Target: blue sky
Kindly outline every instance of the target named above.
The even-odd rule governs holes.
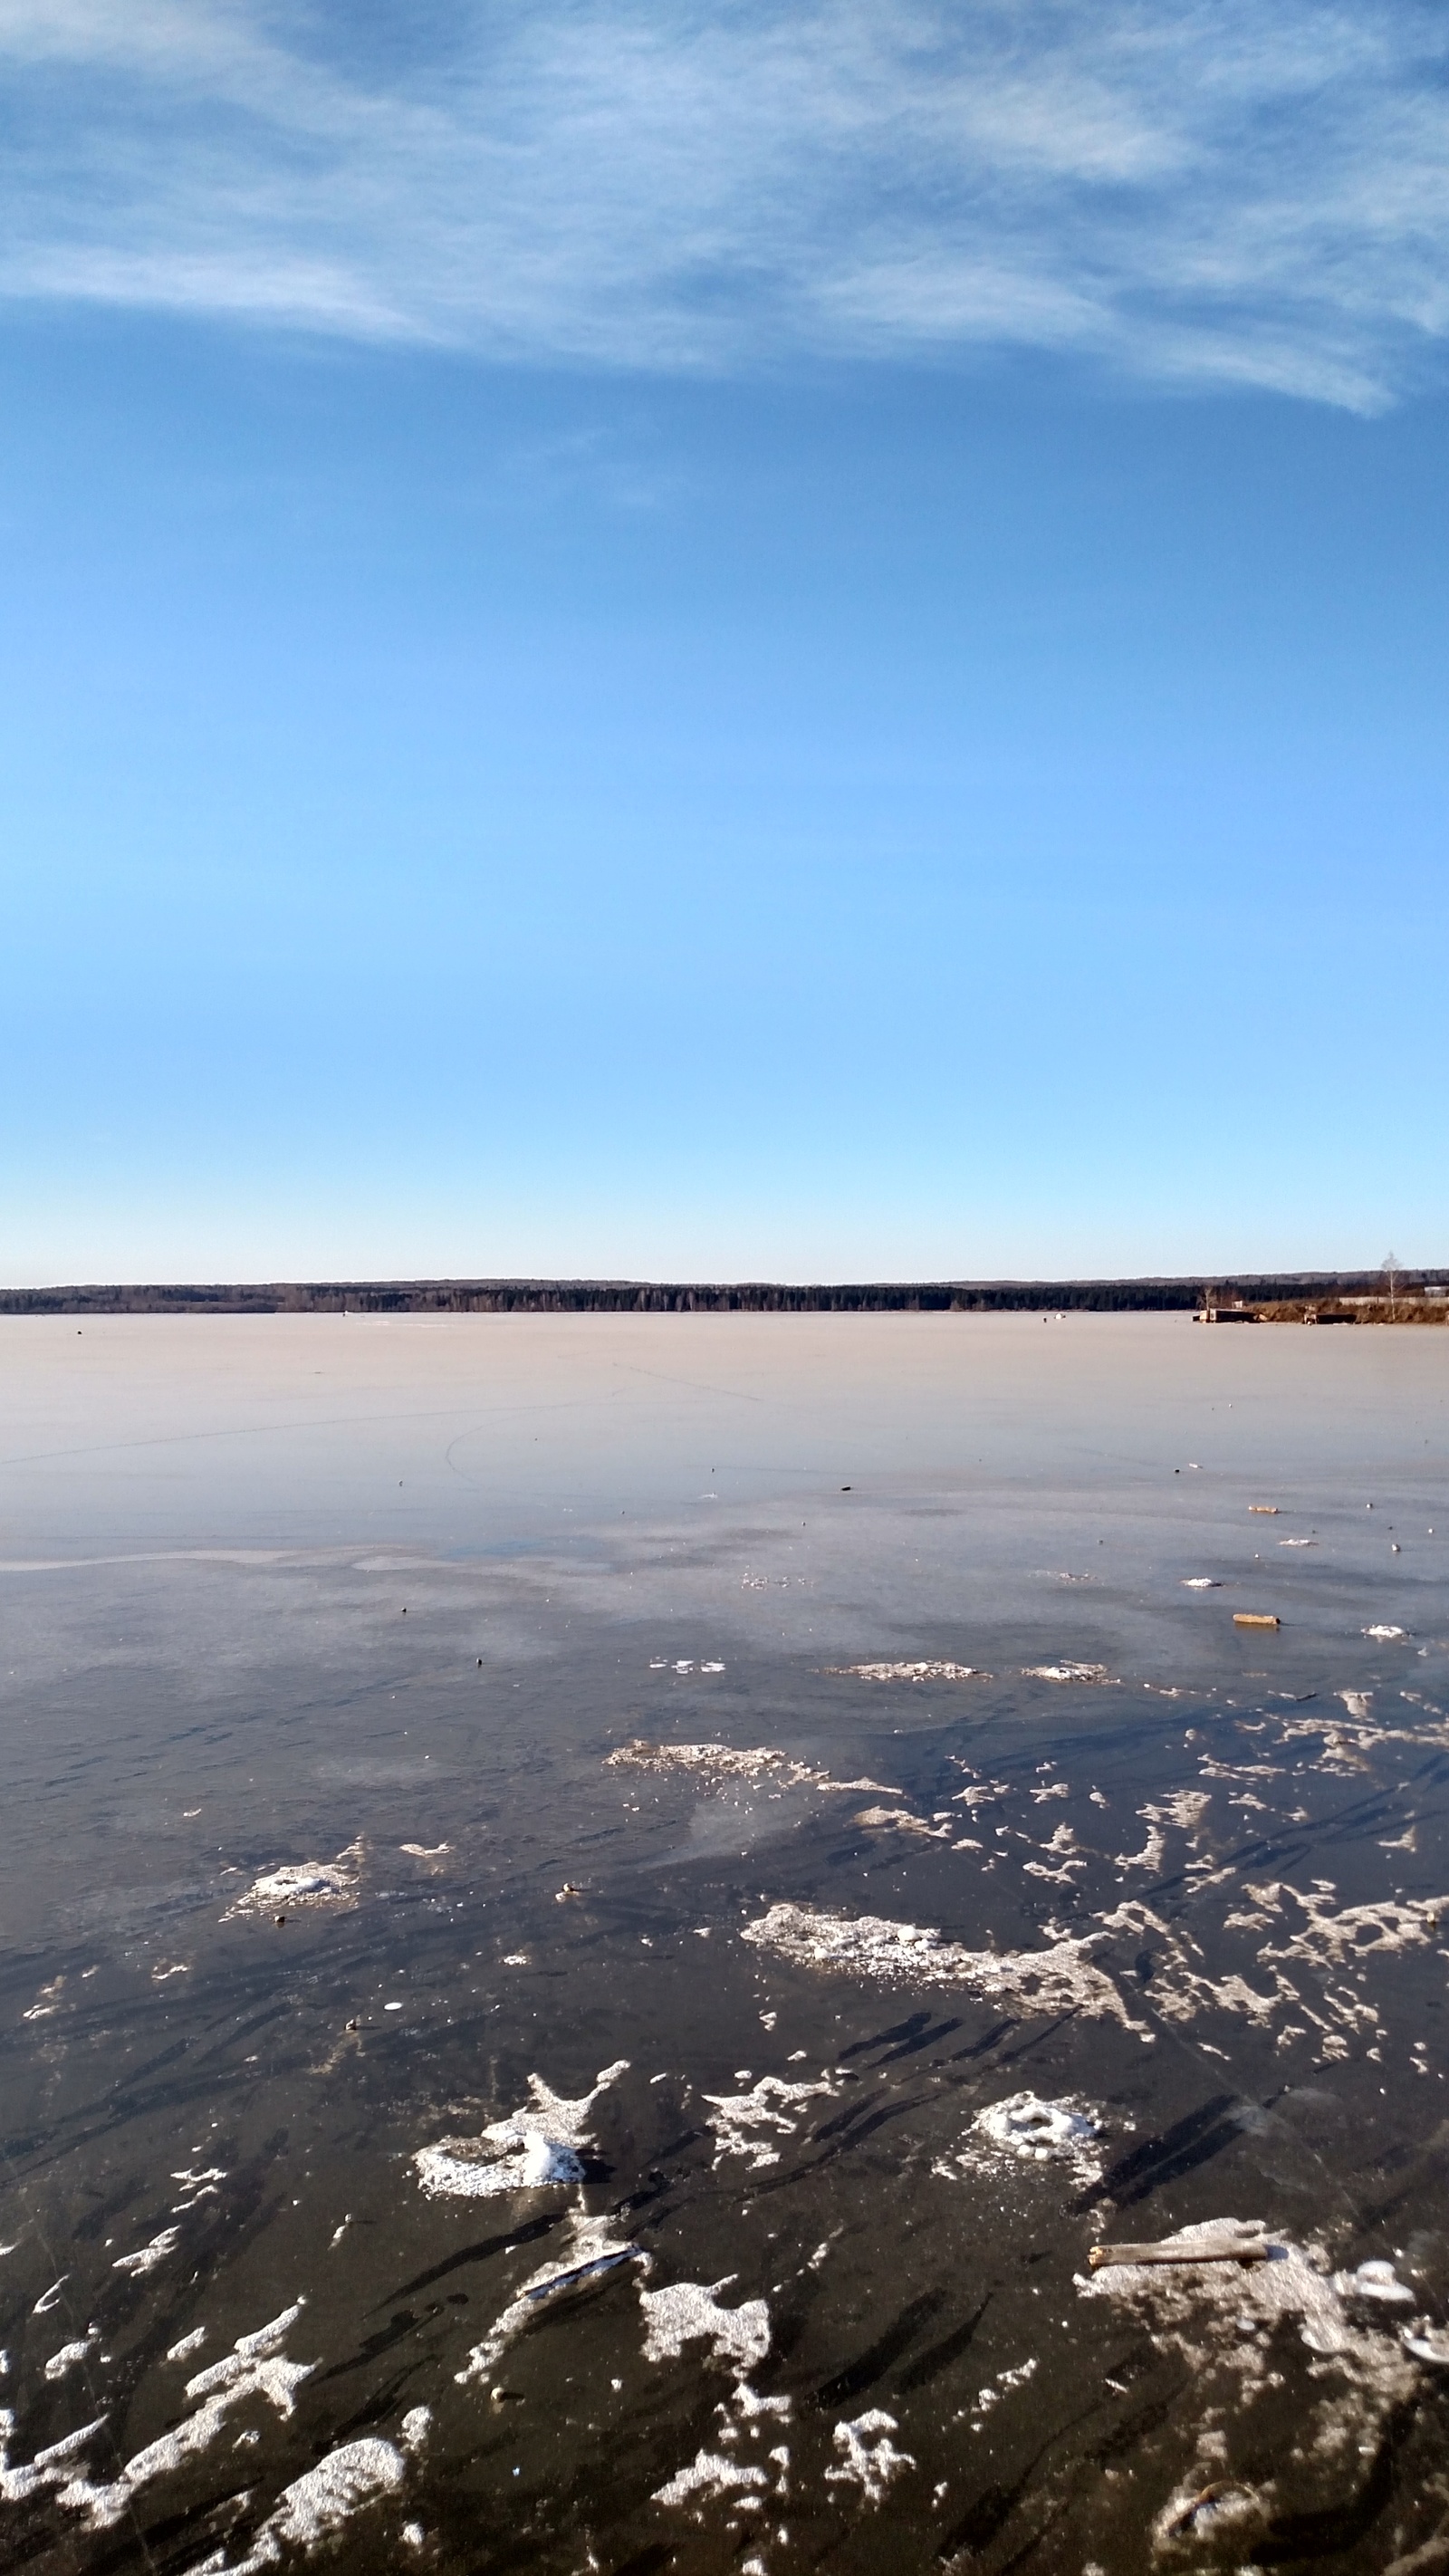
[[[0,781],[6,1101],[0,1277],[25,1280],[477,1273],[823,1277],[1038,1274],[1449,1259],[1442,1132],[1449,589],[1444,342],[1449,325],[1449,32],[1440,12],[1397,5],[841,6],[325,5],[0,0],[8,153],[0,279]]]

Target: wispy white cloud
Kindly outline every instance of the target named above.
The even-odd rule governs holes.
[[[1449,19],[1414,0],[1047,0],[830,0],[830,6],[674,0],[441,0],[400,13],[323,0],[0,0],[0,60],[10,133],[0,292],[242,317],[353,335],[444,342],[507,357],[698,371],[771,362],[793,353],[901,357],[991,345],[1078,352],[1135,375],[1207,385],[1258,385],[1371,410],[1423,375],[1449,334]]]

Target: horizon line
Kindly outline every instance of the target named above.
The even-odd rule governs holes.
[[[860,1308],[951,1307],[965,1300],[1005,1305],[1110,1303],[1180,1307],[1214,1289],[1256,1299],[1368,1288],[1386,1277],[1386,1263],[1369,1268],[1291,1271],[1200,1269],[1187,1273],[1080,1274],[1070,1277],[1015,1276],[801,1280],[495,1275],[288,1280],[82,1282],[0,1286],[0,1315],[158,1311],[335,1311],[356,1303],[359,1311],[458,1311],[546,1307],[689,1310],[692,1306],[832,1305]],[[1395,1280],[1427,1286],[1449,1284],[1449,1270],[1394,1262]]]

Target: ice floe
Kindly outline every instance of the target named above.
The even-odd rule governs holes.
[[[476,2138],[448,2138],[416,2151],[413,2160],[423,2190],[431,2196],[480,2197],[576,2183],[585,2175],[580,2150],[590,2145],[588,2116],[599,2096],[627,2069],[628,2061],[620,2060],[600,2072],[590,2092],[574,2100],[556,2095],[537,2073],[528,2077],[533,2104],[489,2125]]]
[[[1086,1954],[1100,1933],[1077,1939],[1063,1936],[1040,1950],[1018,1952],[974,1951],[950,1942],[937,1930],[878,1917],[838,1918],[805,1906],[779,1902],[741,1931],[744,1940],[807,1967],[840,1970],[887,1983],[962,1988],[1026,2019],[1072,2012],[1115,2021],[1145,2040],[1153,2036],[1129,2014],[1114,1982]]]

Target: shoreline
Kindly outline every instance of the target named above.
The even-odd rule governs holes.
[[[1112,1279],[827,1283],[697,1283],[506,1278],[319,1282],[80,1284],[0,1288],[0,1316],[355,1314],[670,1313],[1188,1312],[1231,1321],[1449,1322],[1449,1281],[1449,1271],[1426,1270],[1387,1298],[1381,1271],[1222,1275],[1210,1286],[1201,1276]]]

